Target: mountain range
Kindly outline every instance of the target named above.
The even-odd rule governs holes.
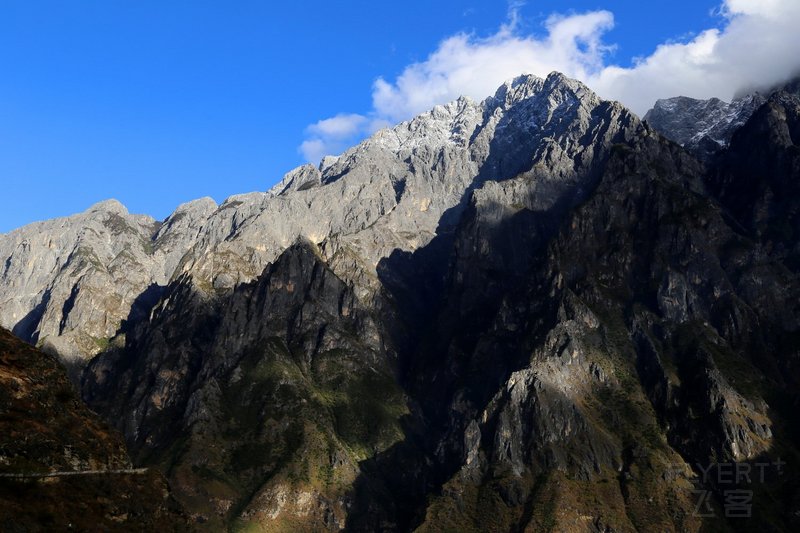
[[[85,404],[122,434],[133,464],[163,473],[178,511],[163,512],[175,529],[295,531],[787,531],[800,527],[798,396],[800,342],[800,82],[731,102],[677,98],[659,101],[642,120],[617,102],[605,101],[577,81],[557,73],[512,79],[481,103],[463,97],[375,135],[338,156],[292,170],[270,191],[232,196],[219,205],[208,197],[182,205],[163,222],[131,213],[112,199],[71,217],[39,222],[0,236],[0,325],[62,362]],[[8,452],[0,448],[0,465],[11,469]]]

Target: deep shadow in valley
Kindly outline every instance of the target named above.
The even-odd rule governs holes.
[[[530,156],[539,140],[532,136],[514,147],[516,152],[509,158],[509,146],[493,144],[485,164],[458,204],[444,213],[432,242],[412,252],[396,250],[378,263],[377,273],[400,318],[392,339],[399,350],[398,378],[410,400],[412,415],[405,419],[405,440],[361,463],[361,474],[355,483],[353,505],[345,529],[353,531],[394,530],[411,531],[423,522],[428,502],[464,463],[463,432],[470,419],[465,413],[480,412],[511,374],[527,364],[531,348],[540,342],[555,320],[553,303],[542,299],[539,320],[528,332],[511,333],[490,347],[476,352],[476,347],[496,319],[505,296],[536,281],[536,266],[550,238],[557,232],[568,212],[591,193],[601,174],[608,153],[600,151],[598,159],[578,179],[557,190],[551,203],[543,210],[529,209],[540,201],[534,186],[512,207],[492,200],[477,206],[472,194],[488,181],[519,177],[532,181],[538,178],[530,172]],[[482,238],[491,247],[479,257],[475,254]],[[452,409],[455,401],[470,406],[459,413]],[[510,165],[514,160],[528,163]]]

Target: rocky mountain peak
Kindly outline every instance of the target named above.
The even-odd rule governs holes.
[[[556,106],[565,101],[573,99],[585,103],[588,107],[596,106],[600,99],[592,90],[578,80],[572,79],[559,72],[553,71],[545,79],[532,75],[522,75],[506,82],[500,87],[493,97],[487,100],[487,106],[492,107],[500,107],[506,110],[523,102],[534,100],[540,104],[545,101],[549,101],[551,106]]]
[[[310,164],[306,164],[292,170],[284,175],[281,181],[266,192],[271,196],[275,196],[298,190],[304,190],[321,184],[321,173],[319,167]],[[321,162],[320,167],[323,167]]]
[[[121,215],[128,215],[128,210],[122,203],[115,199],[107,199],[97,203],[88,208],[85,212],[90,213],[100,212],[105,213],[113,213]]]
[[[743,125],[766,100],[760,93],[754,93],[734,100],[728,103],[716,98],[705,100],[696,99],[683,96],[658,100],[652,109],[645,114],[644,119],[661,134],[684,147],[702,159],[706,159],[728,145],[734,132]]]
[[[306,164],[289,172],[271,191],[233,195],[218,206],[209,198],[181,205],[162,224],[128,213],[120,203],[111,201],[92,206],[92,213],[103,213],[103,219],[90,224],[80,215],[63,220],[70,236],[54,247],[37,239],[29,252],[32,259],[49,253],[60,268],[14,277],[17,287],[0,286],[0,303],[7,302],[0,322],[31,340],[50,343],[55,351],[67,351],[74,357],[93,355],[114,337],[140,294],[149,289],[154,295],[171,280],[187,273],[206,290],[229,290],[256,277],[300,236],[322,245],[334,271],[346,279],[373,279],[363,290],[374,294],[380,287],[375,278],[378,264],[394,253],[412,253],[441,233],[452,231],[475,190],[488,181],[502,182],[529,171],[540,172],[548,205],[574,190],[579,182],[590,180],[594,167],[607,156],[607,144],[630,137],[639,124],[624,108],[605,103],[581,83],[554,72],[545,79],[525,75],[505,83],[493,96],[479,102],[463,97],[375,134],[337,157],[325,158],[318,167]],[[17,266],[22,256],[13,239],[0,239],[0,259]],[[74,329],[79,339],[66,345],[59,339]],[[103,290],[119,297],[100,301]],[[24,318],[25,329],[17,325]]]
[[[176,237],[178,228],[187,229],[202,223],[218,209],[216,201],[209,197],[206,197],[184,203],[179,205],[172,214],[167,217],[154,238],[157,241],[167,236]]]
[[[541,91],[544,85],[544,80],[538,76],[527,74],[514,78],[503,83],[497,90],[492,98],[499,105],[506,108],[528,98]]]
[[[195,213],[208,214],[216,209],[219,206],[213,198],[207,196],[181,204],[176,208],[170,218],[175,215]]]

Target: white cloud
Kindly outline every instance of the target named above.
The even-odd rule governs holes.
[[[319,162],[324,156],[337,153],[338,149],[331,143],[318,138],[311,138],[302,142],[298,150],[308,162]]]
[[[464,94],[480,100],[493,93],[502,82],[524,72],[539,74],[558,70],[579,78],[586,78],[592,70],[602,65],[602,55],[607,48],[600,41],[602,33],[613,25],[613,15],[607,10],[565,17],[553,16],[546,21],[547,36],[541,39],[531,36],[518,36],[514,18],[494,35],[483,39],[466,34],[459,34],[446,39],[425,61],[408,66],[392,84],[380,77],[373,86],[373,104],[375,114],[395,122],[429,109],[434,105],[455,99]]]
[[[363,115],[357,114],[347,114],[341,113],[333,117],[321,120],[311,125],[306,128],[307,139],[301,144],[298,150],[308,161],[317,162],[326,155],[337,153],[348,147],[353,140],[370,132],[372,121]]]
[[[797,23],[800,19],[800,3],[796,0],[726,0],[720,11],[725,20],[722,30],[709,29],[688,42],[661,45],[652,54],[631,68],[607,67],[597,75],[589,77],[586,82],[602,96],[619,100],[639,113],[643,113],[659,98],[682,95],[700,98],[717,97],[728,100],[743,89],[765,88],[786,80],[800,71],[800,33],[797,29]]]
[[[368,119],[362,115],[356,114],[339,114],[334,117],[322,120],[308,127],[309,132],[313,134],[338,138],[350,136],[359,131],[362,126]]]
[[[784,0],[725,0],[722,8],[723,12],[727,12],[733,14],[747,14],[752,15],[779,16],[782,12]]]
[[[619,100],[641,115],[659,98],[683,95],[700,98],[717,97],[728,100],[743,89],[770,87],[800,72],[800,32],[796,27],[800,17],[800,0],[724,0],[718,11],[722,29],[710,28],[687,41],[659,44],[650,56],[640,59],[629,69],[607,64],[608,51],[614,47],[602,39],[614,23],[613,14],[607,11],[595,11],[578,14],[550,16],[544,24],[545,34],[541,37],[520,32],[519,3],[510,4],[508,20],[489,38],[462,33],[446,38],[424,61],[408,65],[393,82],[379,77],[372,87],[372,110],[366,115],[340,115],[308,127],[309,139],[302,144],[301,151],[310,161],[318,161],[321,153],[337,153],[382,124],[397,122],[464,94],[479,100],[489,95],[506,80],[527,72],[541,76],[555,70],[585,82],[603,97]]]

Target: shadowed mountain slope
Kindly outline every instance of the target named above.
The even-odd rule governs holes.
[[[72,388],[63,369],[56,360],[17,339],[5,330],[0,329],[0,527],[3,531],[132,530],[189,531],[189,523],[170,495],[166,481],[157,470],[133,472],[122,438],[84,406]],[[80,475],[67,474],[87,471],[95,473]]]

